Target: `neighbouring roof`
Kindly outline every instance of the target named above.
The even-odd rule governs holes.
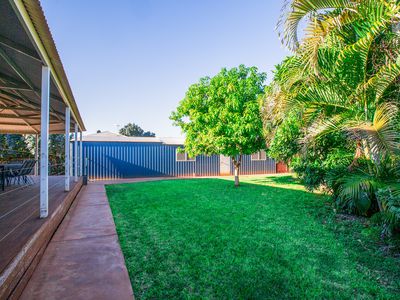
[[[184,138],[172,137],[129,137],[114,133],[107,131],[99,133],[91,134],[83,136],[83,142],[120,142],[143,143],[160,143],[168,145],[184,145]]]
[[[180,137],[163,137],[159,139],[161,139],[162,143],[170,145],[184,145],[185,139],[186,138]]]

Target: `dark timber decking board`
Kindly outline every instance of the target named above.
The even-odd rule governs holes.
[[[20,187],[6,187],[5,191],[0,193],[0,279],[3,280],[4,273],[9,269],[11,261],[26,250],[26,245],[45,223],[50,221],[52,215],[63,202],[66,198],[71,198],[71,192],[69,193],[64,191],[64,176],[53,176],[49,178],[49,217],[45,219],[39,219],[39,199],[40,187],[38,182],[38,178],[35,178],[35,184],[30,186]],[[71,178],[70,190],[76,193],[76,189],[81,185],[81,181],[77,184]],[[33,250],[32,257],[36,255]],[[42,240],[46,240],[47,237]]]

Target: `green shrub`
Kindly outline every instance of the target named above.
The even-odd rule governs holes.
[[[374,215],[373,221],[381,225],[382,225],[382,234],[384,235],[391,236],[395,233],[400,231],[400,194],[389,187],[377,190],[376,196],[382,207],[382,211]]]
[[[301,137],[301,133],[299,121],[299,117],[296,113],[292,113],[283,122],[277,129],[270,143],[268,151],[268,155],[273,158],[279,161],[283,161],[288,164],[296,155],[300,151],[299,137]]]
[[[307,149],[304,154],[298,156],[292,160],[289,164],[291,168],[299,177],[303,182],[307,189],[312,191],[316,189],[323,188],[332,192],[333,188],[332,184],[329,180],[328,174],[333,173],[338,173],[347,172],[347,166],[351,163],[354,149],[342,145],[347,145],[344,135],[334,134],[321,139],[311,148]]]
[[[398,162],[392,159],[384,158],[375,162],[368,160],[360,160],[357,168],[353,170],[345,170],[335,169],[327,174],[327,182],[332,192],[334,203],[337,209],[350,213],[371,217],[374,222],[382,226],[382,236],[390,236],[399,231],[400,221],[400,186],[398,172],[399,168]]]

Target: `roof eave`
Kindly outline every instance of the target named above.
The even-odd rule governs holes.
[[[44,64],[49,67],[56,86],[63,100],[71,109],[71,114],[78,124],[81,131],[86,131],[84,123],[80,114],[70,86],[64,69],[49,28],[39,1],[37,0],[10,0],[10,2],[13,6],[15,11],[18,12],[18,16],[25,28],[38,52],[42,59]]]

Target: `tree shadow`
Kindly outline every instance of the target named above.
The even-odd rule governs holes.
[[[290,175],[285,175],[279,176],[279,175],[277,176],[268,176],[261,180],[261,182],[264,181],[265,183],[272,182],[277,184],[288,185],[298,185],[302,183],[296,178]]]
[[[175,285],[179,286],[179,290],[187,288],[188,281],[196,289],[208,289],[210,296],[221,298],[345,298],[356,292],[362,297],[385,296],[385,286],[382,281],[394,282],[400,278],[393,269],[396,265],[368,249],[355,239],[354,231],[343,234],[337,232],[335,225],[326,222],[331,217],[325,208],[325,197],[301,190],[295,187],[299,183],[290,175],[258,178],[246,178],[239,188],[234,188],[233,181],[219,178],[172,180],[169,188],[167,181],[142,183],[144,188],[136,192],[142,194],[155,189],[155,185],[162,183],[163,199],[157,193],[148,200],[140,203],[148,203],[152,209],[145,208],[136,212],[139,219],[145,214],[148,218],[145,231],[155,232],[160,243],[155,245],[153,240],[139,240],[138,246],[146,243],[149,247],[145,249],[148,256],[160,258],[150,268],[144,264],[134,265],[132,269],[151,273],[155,277],[171,272],[171,267],[186,271],[185,281],[177,275]],[[166,286],[159,286],[161,293],[171,287],[166,276]],[[367,274],[380,274],[380,282]],[[290,185],[292,189],[274,185]],[[135,230],[134,226],[127,230]]]

